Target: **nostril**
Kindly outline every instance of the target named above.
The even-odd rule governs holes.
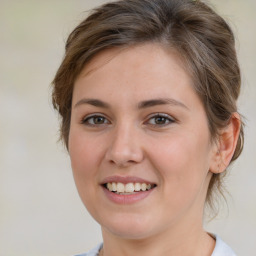
[[[120,159],[119,157],[119,159],[111,160],[109,160],[109,163],[112,165],[117,165],[117,166],[122,168],[123,167],[127,167],[133,164],[136,164],[137,162],[133,160]]]

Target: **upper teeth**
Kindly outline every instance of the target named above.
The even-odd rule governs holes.
[[[112,183],[107,183],[107,187],[109,191],[111,191],[121,193],[129,193],[141,191],[141,190],[144,191],[151,189],[151,184],[141,183],[129,183],[125,184],[118,182],[110,182]]]

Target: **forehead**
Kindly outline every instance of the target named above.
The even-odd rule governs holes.
[[[179,54],[177,50],[172,47],[159,43],[153,43],[149,42],[147,43],[143,43],[130,46],[125,46],[115,47],[108,49],[103,50],[98,53],[94,56],[87,62],[82,70],[79,75],[78,78],[86,76],[90,76],[90,74],[104,67],[105,65],[113,63],[115,59],[121,60],[122,63],[128,65],[133,64],[133,68],[137,66],[148,68],[148,61],[151,61],[150,65],[152,66],[153,63],[160,69],[164,62],[169,58],[174,59],[175,64],[181,68],[190,76],[189,71],[183,57]],[[147,70],[150,72],[150,69]]]
[[[180,57],[175,50],[164,48],[159,44],[148,43],[124,48],[114,48],[103,51],[96,55],[84,68],[75,82],[73,98],[79,98],[82,94],[91,97],[96,97],[110,98],[115,96],[119,98],[128,99],[129,97],[133,100],[146,100],[149,98],[157,97],[162,98],[167,95],[183,99],[188,94],[195,94],[191,78]],[[188,96],[188,98],[193,95]]]

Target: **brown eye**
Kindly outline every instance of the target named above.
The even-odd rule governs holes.
[[[93,123],[96,124],[103,124],[105,122],[105,118],[100,116],[95,117],[93,119]]]
[[[164,126],[170,124],[174,122],[174,118],[173,120],[169,115],[163,114],[159,114],[157,115],[156,115],[150,118],[148,121],[149,124],[155,126]]]
[[[155,118],[155,124],[161,124],[159,125],[166,124],[166,122],[168,122],[167,118],[163,117],[159,117],[161,116]]]
[[[95,116],[90,116],[86,118],[83,121],[82,119],[82,123],[87,125],[96,126],[106,124],[110,123],[109,122],[105,117],[98,115],[93,115]]]

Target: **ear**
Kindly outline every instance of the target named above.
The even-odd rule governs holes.
[[[233,113],[227,126],[222,129],[221,129],[217,142],[216,149],[214,153],[214,160],[211,166],[210,171],[215,174],[224,172],[228,166],[230,162],[235,151],[239,135],[241,123],[240,115],[236,112],[234,113]]]

